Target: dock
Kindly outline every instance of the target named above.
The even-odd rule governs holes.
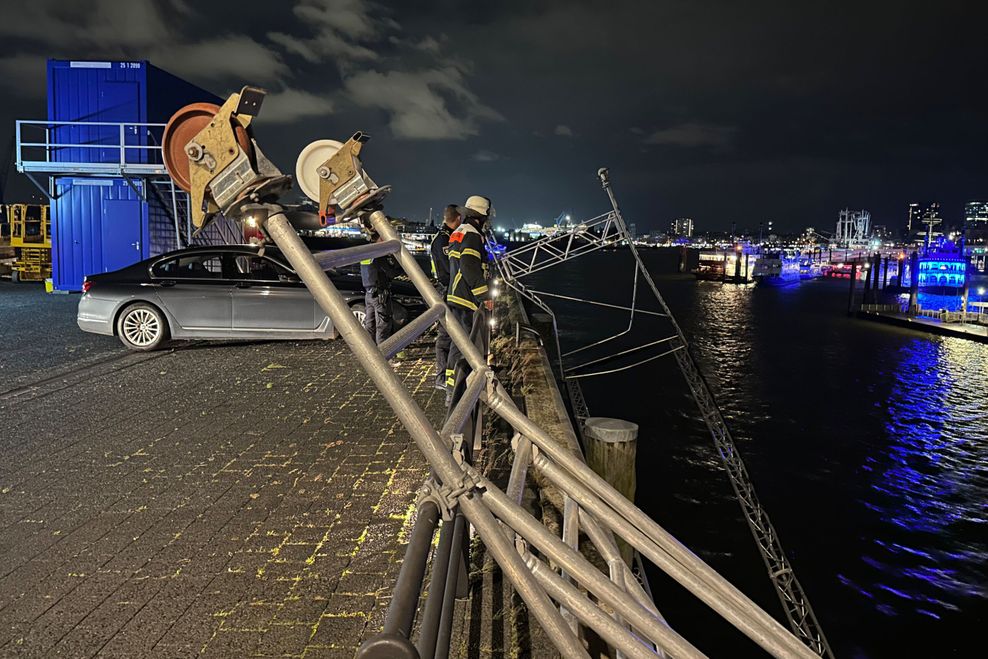
[[[988,344],[988,326],[981,324],[957,322],[947,322],[935,318],[922,316],[911,316],[903,312],[889,311],[876,311],[858,310],[855,315],[861,319],[882,323],[908,329],[969,340]]]

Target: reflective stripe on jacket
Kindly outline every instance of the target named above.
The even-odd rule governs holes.
[[[450,236],[449,243],[450,283],[447,296],[447,302],[475,311],[489,297],[487,277],[487,271],[489,258],[483,237],[478,229],[468,222],[464,222]]]

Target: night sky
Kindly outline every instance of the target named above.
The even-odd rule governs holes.
[[[0,0],[2,124],[12,135],[14,118],[44,118],[45,57],[147,60],[223,96],[249,82],[271,92],[255,127],[261,146],[286,173],[293,173],[296,154],[311,140],[324,137],[344,139],[358,129],[373,135],[363,160],[373,178],[396,188],[386,207],[389,213],[419,219],[473,193],[493,198],[499,224],[550,220],[565,211],[584,218],[608,209],[594,172],[607,165],[628,218],[642,230],[666,227],[675,216],[694,216],[699,231],[756,226],[765,219],[793,232],[809,225],[830,230],[843,206],[871,210],[874,224],[902,225],[908,201],[939,200],[947,221],[959,220],[965,200],[988,197],[988,39],[983,3],[939,2],[548,2],[522,1],[370,3],[364,0],[289,0],[261,3],[166,0]],[[28,195],[32,188],[13,172],[7,198]]]

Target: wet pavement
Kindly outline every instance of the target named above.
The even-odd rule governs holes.
[[[37,288],[0,284],[0,651],[0,656],[142,657],[239,656],[351,657],[361,640],[379,631],[404,549],[415,493],[428,473],[411,440],[341,342],[193,343],[150,354],[128,354],[115,338],[82,334],[73,323],[78,296],[49,296]],[[435,421],[442,413],[442,394],[432,388],[431,345],[416,345],[397,371]]]

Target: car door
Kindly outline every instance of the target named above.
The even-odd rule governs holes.
[[[255,332],[259,331],[286,332],[315,331],[322,314],[317,318],[315,301],[309,292],[294,273],[272,259],[256,255],[236,255],[235,268],[238,280],[232,294],[233,306],[233,327],[236,332]]]
[[[151,268],[151,281],[165,310],[185,332],[208,334],[222,332],[228,334],[232,327],[232,302],[231,295],[237,282],[225,276],[224,261],[229,258],[220,252],[202,252],[175,256],[155,263]]]

